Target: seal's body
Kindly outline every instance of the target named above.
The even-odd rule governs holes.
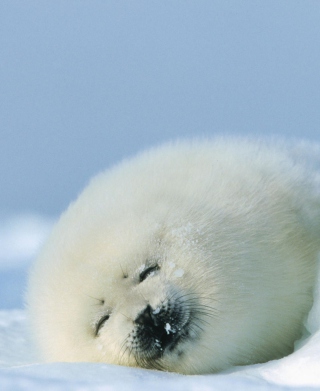
[[[171,144],[148,151],[96,177],[62,216],[31,271],[27,299],[34,334],[46,359],[50,361],[93,361],[160,369],[189,374],[215,372],[232,366],[262,362],[289,354],[295,341],[301,334],[303,320],[311,308],[317,256],[320,248],[320,170],[316,150],[307,145],[286,146],[271,143],[218,139],[207,142],[186,142]]]

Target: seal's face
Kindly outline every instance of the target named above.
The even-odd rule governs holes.
[[[170,263],[171,273],[167,271],[168,265],[154,261],[140,266],[131,277],[129,273],[123,275],[124,293],[124,299],[118,301],[113,307],[108,305],[105,299],[100,300],[101,307],[96,319],[92,324],[94,331],[95,343],[102,353],[108,356],[110,352],[110,344],[118,355],[118,363],[124,363],[143,367],[169,370],[168,361],[173,365],[176,358],[182,358],[189,345],[196,342],[200,337],[202,321],[198,318],[209,316],[210,312],[206,306],[205,310],[201,305],[196,295],[183,290],[177,280],[184,277],[184,270],[175,267],[174,263]],[[115,335],[117,335],[118,347],[114,343]],[[121,291],[120,286],[114,291]],[[169,273],[172,278],[167,278]]]
[[[127,228],[118,230],[115,226],[105,232],[101,228],[83,227],[76,238],[72,235],[63,238],[64,245],[59,246],[60,252],[54,254],[55,258],[50,271],[38,270],[48,276],[43,283],[39,280],[37,288],[45,292],[46,300],[42,300],[37,295],[38,304],[33,306],[38,324],[37,332],[51,360],[76,361],[95,361],[181,372],[191,372],[202,360],[201,355],[211,333],[215,310],[209,290],[214,291],[214,287],[203,288],[212,283],[212,279],[205,275],[205,248],[201,253],[201,247],[196,242],[200,232],[189,223],[183,224],[179,227],[164,228],[150,222],[143,222],[140,218],[138,231],[128,223]],[[208,356],[208,371],[212,369],[210,357]],[[191,266],[194,262],[198,262],[198,267]]]
[[[124,255],[122,250],[119,258],[115,256],[115,260],[108,262],[111,269],[100,268],[99,262],[94,270],[100,270],[91,277],[88,269],[83,286],[84,294],[81,298],[87,312],[79,319],[89,322],[87,337],[96,353],[99,361],[156,369],[182,371],[185,361],[191,362],[190,351],[200,344],[213,315],[214,310],[210,305],[210,300],[201,293],[201,288],[196,286],[199,279],[195,278],[196,271],[189,268],[190,255],[182,253],[183,245],[179,246],[170,230],[171,239],[156,234],[146,240],[145,253],[132,251]],[[136,237],[134,242],[139,242],[141,247],[142,237]],[[180,232],[180,240],[184,241]]]

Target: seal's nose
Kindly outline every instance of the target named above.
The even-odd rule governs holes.
[[[154,350],[155,345],[158,348],[160,356],[163,352],[166,347],[174,348],[175,344],[180,338],[180,332],[170,326],[169,320],[171,319],[169,314],[165,310],[155,312],[150,305],[146,305],[148,306],[136,317],[135,322],[139,329],[139,337],[141,341],[141,346],[145,348],[152,344]]]
[[[157,326],[158,324],[156,316],[153,313],[153,311],[150,305],[146,305],[148,306],[139,314],[135,320],[135,323],[139,325],[147,327],[152,329],[153,328]]]

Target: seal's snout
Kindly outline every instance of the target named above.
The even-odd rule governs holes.
[[[165,348],[169,347],[177,339],[178,335],[175,329],[172,328],[168,322],[169,314],[165,311],[153,310],[149,304],[137,317],[135,321],[139,329],[139,334],[141,341],[141,346],[145,347],[149,345],[146,341],[152,342],[159,349],[158,354],[162,354]]]

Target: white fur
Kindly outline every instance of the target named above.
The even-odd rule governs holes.
[[[230,366],[262,362],[289,354],[292,350],[294,341],[300,336],[303,320],[311,307],[317,254],[320,247],[320,150],[303,143],[286,146],[282,143],[241,140],[216,139],[212,141],[178,142],[148,151],[97,176],[61,217],[31,271],[27,299],[33,333],[46,361],[93,361],[136,366],[137,362],[133,354],[135,329],[134,320],[148,303],[157,314],[162,303],[168,303],[168,297],[179,297],[186,311],[185,318],[189,317],[188,296],[207,309],[211,314],[198,315],[199,329],[193,328],[190,339],[181,343],[179,349],[166,353],[160,361],[163,369],[184,373],[205,373],[219,371]],[[161,268],[139,284],[138,277],[149,260],[158,262]],[[112,314],[96,337],[94,333],[95,324],[108,310]],[[174,332],[174,324],[166,323],[166,333]]]

